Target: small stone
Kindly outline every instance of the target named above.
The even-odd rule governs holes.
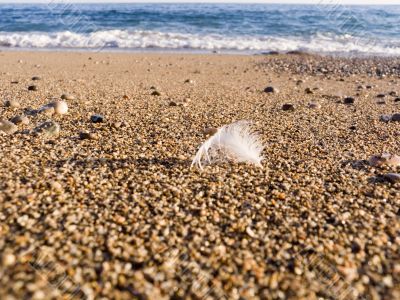
[[[389,174],[385,174],[384,177],[386,180],[392,183],[396,183],[400,182],[400,174],[396,173],[387,173]]]
[[[46,116],[52,116],[55,112],[55,111],[54,107],[46,105],[41,108],[40,108],[38,112],[41,114],[42,114]]]
[[[216,132],[217,134],[218,129],[213,127],[208,127],[209,128],[205,128],[203,131],[203,134],[207,136],[210,136],[215,134]]]
[[[4,102],[4,106],[6,107],[15,108],[19,108],[21,106],[19,102],[15,100],[7,100]]]
[[[392,117],[391,115],[382,115],[381,114],[380,119],[382,122],[386,122],[386,123],[391,121]]]
[[[321,108],[321,104],[314,102],[312,102],[308,104],[308,107],[311,109],[319,109]]]
[[[56,101],[50,104],[52,105],[50,106],[54,107],[54,110],[56,114],[63,115],[67,113],[68,111],[68,106],[66,102],[64,101]]]
[[[400,166],[400,156],[394,155],[388,153],[384,153],[380,155],[373,155],[369,160],[370,165],[374,167],[378,167],[386,165],[389,166],[393,166],[395,167]]]
[[[396,97],[398,95],[396,91],[392,91],[388,94],[391,96]]]
[[[173,107],[178,105],[177,104],[177,103],[173,101],[170,101],[169,104],[169,106]]]
[[[33,81],[38,81],[42,79],[38,76],[35,76],[30,79]]]
[[[346,104],[354,104],[355,100],[353,97],[347,97],[345,98],[343,103]]]
[[[118,129],[119,128],[122,126],[122,122],[116,122],[112,123],[112,125],[113,127]]]
[[[393,114],[391,118],[391,121],[398,122],[400,122],[400,113],[395,113],[397,114]]]
[[[34,85],[30,85],[32,86],[28,86],[28,90],[31,91],[37,91],[38,90],[38,86]]]
[[[361,250],[362,249],[359,243],[356,242],[352,242],[351,247],[352,253],[359,253]]]
[[[151,93],[151,95],[156,96],[161,96],[161,93],[159,91],[155,90]]]
[[[306,94],[314,94],[313,90],[310,88],[306,88],[305,91]]]
[[[295,109],[294,105],[293,104],[289,104],[289,103],[287,104],[283,104],[282,109],[284,111],[294,111]]]
[[[80,132],[79,134],[79,138],[82,140],[87,140],[85,139],[94,140],[97,138],[95,134],[88,132]]]
[[[0,131],[6,134],[11,134],[15,133],[18,129],[18,127],[13,123],[9,121],[5,120],[0,120]]]
[[[104,117],[102,115],[96,114],[94,115],[92,115],[90,119],[93,123],[100,123],[104,122]]]
[[[62,94],[61,97],[62,100],[75,100],[75,97],[73,95],[67,94]]]
[[[188,79],[184,81],[186,82],[184,83],[193,84],[194,84],[194,81],[190,79]]]
[[[396,98],[395,97],[394,102],[400,102],[400,97]]]
[[[59,135],[60,131],[60,125],[57,123],[53,121],[46,121],[34,129],[34,133],[41,136],[48,137],[54,137]]]
[[[56,181],[52,181],[51,184],[51,188],[56,191],[62,191],[62,189],[63,189],[61,184],[60,183]]]
[[[23,115],[18,116],[14,117],[10,120],[10,121],[16,125],[20,124],[23,125],[28,125],[30,122],[28,117]]]
[[[14,265],[16,261],[16,257],[11,253],[5,253],[3,256],[3,264],[6,268],[7,267]]]
[[[265,94],[266,93],[277,93],[278,91],[278,90],[271,86],[267,87],[264,89]]]
[[[384,98],[387,96],[384,94],[379,94],[375,97],[380,98]]]

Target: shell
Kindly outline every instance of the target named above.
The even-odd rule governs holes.
[[[52,103],[52,105],[54,108],[56,114],[63,115],[67,113],[68,111],[68,106],[66,102],[64,101],[56,101]]]

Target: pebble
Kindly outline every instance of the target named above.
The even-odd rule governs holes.
[[[390,96],[395,97],[398,95],[396,91],[391,91],[389,94]]]
[[[63,115],[67,113],[68,111],[68,106],[66,102],[64,101],[56,101],[52,103],[51,106],[54,107],[54,110],[56,114]]]
[[[53,121],[50,120],[43,123],[34,129],[34,133],[41,136],[48,137],[54,137],[59,135],[60,131],[60,125],[57,123]]]
[[[37,76],[35,76],[31,78],[32,81],[36,81],[41,80],[41,77]]]
[[[306,94],[314,94],[314,91],[310,88],[306,88],[305,91]]]
[[[400,166],[400,156],[387,153],[384,153],[380,155],[374,155],[370,157],[369,162],[371,166],[376,167],[384,166],[384,165],[388,166],[392,166],[397,167],[395,166]]]
[[[392,116],[390,115],[381,115],[380,118],[381,121],[386,122],[386,123],[391,121],[392,120]]]
[[[207,127],[209,128],[205,128],[203,131],[203,134],[207,136],[211,136],[215,134],[216,132],[217,134],[218,129],[214,127]]]
[[[400,174],[396,173],[387,173],[389,174],[385,174],[384,177],[386,180],[392,183],[396,183],[400,182]]]
[[[174,101],[170,101],[169,104],[169,106],[173,107],[179,105]]]
[[[387,96],[384,94],[379,94],[375,97],[380,98],[384,98]]]
[[[6,134],[11,134],[15,133],[18,129],[18,127],[13,123],[9,121],[5,120],[0,120],[0,131],[1,131]]]
[[[16,261],[16,257],[11,253],[5,253],[3,256],[3,260],[2,258],[3,264],[6,268],[7,267],[14,265]]]
[[[60,98],[63,100],[74,100],[76,99],[73,95],[67,94],[62,94]]]
[[[151,95],[156,96],[161,96],[161,93],[159,91],[155,90],[151,93]]]
[[[90,120],[94,123],[100,123],[104,122],[104,117],[102,115],[96,114],[94,116],[93,114],[90,118]]]
[[[87,139],[92,140],[96,140],[97,138],[98,137],[94,134],[89,132],[81,132],[79,133],[79,137],[81,140],[85,140]]]
[[[397,114],[393,114],[391,118],[391,121],[398,122],[400,122],[400,113],[395,113]]]
[[[46,105],[39,109],[39,113],[44,115],[47,116],[52,116],[55,112],[55,111],[54,107]]]
[[[394,102],[400,102],[400,97],[396,98],[395,97]]]
[[[186,82],[185,83],[193,84],[196,82],[192,81],[194,80],[188,79],[184,81]]]
[[[344,100],[344,104],[354,104],[355,100],[355,98],[351,97],[346,97]]]
[[[28,125],[30,122],[28,117],[24,115],[21,115],[13,117],[10,121],[13,123],[17,125],[19,124],[24,125]]]
[[[278,90],[271,86],[269,86],[265,88],[264,91],[266,93],[277,93],[278,91]]]
[[[285,111],[294,111],[295,109],[294,105],[292,104],[286,103],[288,104],[283,104],[282,106],[282,110]]]
[[[15,100],[7,100],[4,102],[4,106],[6,107],[15,108],[19,108],[21,106],[19,102]]]
[[[308,104],[308,107],[311,109],[319,109],[321,108],[321,104],[320,103],[312,102]]]
[[[38,86],[34,85],[30,85],[32,86],[28,86],[28,90],[31,91],[37,91],[38,90]]]

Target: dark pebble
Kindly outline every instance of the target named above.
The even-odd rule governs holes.
[[[400,113],[395,113],[397,114],[393,114],[391,118],[391,121],[400,122]]]
[[[285,111],[293,111],[295,108],[293,104],[285,104],[282,106],[282,110]]]
[[[314,93],[311,88],[306,88],[305,91],[306,94],[313,94]]]
[[[38,76],[33,76],[35,77],[32,77],[31,81],[32,80],[33,81],[37,81],[42,79]]]
[[[101,115],[95,114],[97,115],[92,115],[90,119],[93,123],[102,123],[104,121],[104,117]]]
[[[355,100],[353,97],[346,97],[344,100],[344,104],[354,104]]]
[[[394,98],[394,102],[400,102],[400,97],[395,99]]]
[[[264,90],[265,93],[276,93],[277,91],[274,87],[270,86],[268,88],[267,86]]]
[[[156,90],[152,92],[151,95],[156,96],[161,96],[161,93]]]
[[[375,97],[380,98],[384,98],[387,96],[384,94],[379,94]]]
[[[352,242],[351,247],[352,253],[359,253],[361,250],[362,249],[360,245],[356,242]]]
[[[38,89],[39,88],[35,85],[30,85],[32,86],[28,86],[28,90],[31,91],[37,91]]]

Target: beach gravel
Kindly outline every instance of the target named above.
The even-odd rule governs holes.
[[[348,299],[400,299],[400,184],[397,180],[400,169],[394,165],[371,166],[368,161],[371,156],[386,153],[399,156],[400,122],[380,122],[380,115],[392,115],[399,112],[398,103],[390,100],[383,105],[376,104],[376,95],[396,90],[400,81],[397,59],[359,60],[326,58],[296,53],[285,55],[254,55],[126,53],[16,52],[0,52],[0,100],[19,99],[20,108],[0,107],[0,119],[8,120],[18,115],[29,114],[30,123],[13,134],[0,134],[0,299],[162,299],[337,299],[338,292]],[[191,160],[202,143],[221,126],[239,120],[251,120],[266,144],[262,168],[243,164],[227,163],[208,166],[202,170],[190,168]],[[30,113],[66,93],[75,97],[68,97],[69,114],[48,116]],[[33,92],[27,90],[33,75],[40,76],[40,88]],[[343,99],[350,94],[357,99],[352,105],[343,105]],[[289,103],[297,109],[289,113],[282,111],[283,105]],[[103,123],[93,123],[90,117],[96,114],[103,116]],[[38,138],[34,132],[48,132],[52,138]],[[264,93],[265,86],[272,86],[280,93]],[[310,102],[318,102],[322,109],[309,109]],[[196,84],[184,83],[188,77]],[[180,105],[170,107],[171,100]],[[307,86],[313,93],[304,93]]]

